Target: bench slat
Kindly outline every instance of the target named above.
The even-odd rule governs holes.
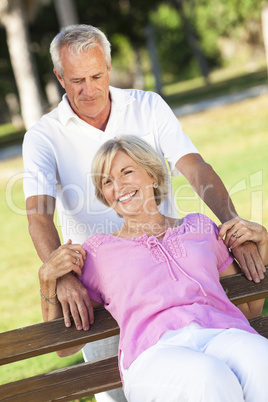
[[[121,382],[118,367],[118,359],[116,355],[96,362],[83,363],[75,366],[57,370],[49,373],[39,375],[0,386],[0,400],[4,399],[5,401],[14,402],[19,400],[21,402],[45,402],[49,400],[58,401],[69,401],[91,395],[100,392],[121,387]],[[253,327],[260,333],[268,338],[268,316],[251,319],[250,321]]]
[[[261,335],[267,338],[268,338],[268,315],[266,315],[266,316],[254,318],[250,320],[249,321],[252,327]]]
[[[0,333],[0,348],[1,352],[0,361],[0,365],[9,363],[44,354],[65,348],[82,344],[105,338],[119,334],[119,328],[117,323],[112,317],[109,312],[102,308],[94,311],[95,321],[89,331],[77,331],[74,324],[69,328],[65,327],[63,317],[53,321],[45,322],[3,333]]]
[[[100,392],[121,387],[121,381],[118,366],[118,356],[113,356],[93,362],[85,363],[10,383],[0,386],[0,400],[27,402],[44,402],[49,400],[58,401],[69,401]],[[1,353],[0,364],[4,364],[66,348],[119,334],[119,329],[117,323],[105,309],[95,310],[95,322],[89,331],[77,331],[74,325],[70,328],[65,327],[63,318],[53,321],[34,325],[0,334],[0,347]],[[222,285],[231,301],[237,304],[261,298],[268,297],[268,275],[259,285],[248,281],[243,274],[238,274],[231,277],[227,277],[221,280]],[[261,334],[268,338],[268,315],[250,320],[251,325]]]
[[[74,325],[70,328],[66,328],[64,324],[63,318],[10,331],[0,334],[0,348],[1,352],[0,361],[1,365],[44,354],[65,348],[106,338],[114,335],[119,334],[119,328],[116,322],[105,309],[99,309],[94,311],[95,317],[95,321],[89,331],[77,331]],[[231,301],[237,304],[264,297],[268,297],[268,274],[266,274],[265,279],[258,284],[248,281],[243,274],[239,274],[224,278],[221,281],[222,285]]]
[[[227,295],[232,302],[236,305],[255,300],[268,297],[268,274],[266,271],[265,277],[261,282],[257,284],[254,282],[247,279],[244,274],[237,274],[230,276],[225,277],[221,279],[221,283]]]
[[[95,394],[96,393],[118,388],[122,386],[118,367],[118,360],[117,355],[94,362],[84,363],[74,366],[58,370],[45,374],[32,377],[3,385],[0,388],[0,400],[4,400],[10,402],[32,402],[62,401],[69,401]]]

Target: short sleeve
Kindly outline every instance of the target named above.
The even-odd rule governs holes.
[[[219,230],[217,226],[213,221],[208,218],[210,222],[212,230],[212,232],[214,235],[214,249],[217,260],[217,267],[220,274],[226,270],[231,264],[233,262],[233,258],[231,254],[225,244],[223,240],[218,240],[218,238]]]
[[[193,144],[189,137],[183,132],[181,125],[178,119],[170,108],[164,100],[159,96],[157,96],[155,104],[155,116],[156,120],[157,128],[159,135],[160,145],[163,153],[169,165],[172,176],[180,175],[180,173],[176,167],[176,164],[180,158],[190,153],[199,153],[197,149]]]
[[[100,290],[100,278],[98,264],[97,254],[97,250],[101,243],[99,239],[99,233],[90,237],[84,242],[83,247],[86,252],[86,258],[83,269],[82,274],[79,279],[83,285],[84,285],[88,292],[89,297],[93,300],[100,303],[105,304]]]
[[[51,146],[42,134],[32,129],[25,134],[23,145],[23,155],[24,171],[23,188],[26,200],[29,197],[37,195],[48,195],[56,198],[57,170],[55,157]]]

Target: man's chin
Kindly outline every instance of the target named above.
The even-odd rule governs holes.
[[[84,107],[83,109],[79,109],[76,113],[81,119],[90,118],[94,119],[95,118],[100,114],[102,110],[94,108],[86,108]]]

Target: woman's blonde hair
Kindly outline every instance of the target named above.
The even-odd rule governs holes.
[[[93,160],[92,167],[92,178],[95,188],[95,192],[96,196],[101,202],[107,206],[109,205],[102,193],[102,181],[103,175],[109,175],[111,168],[112,162],[118,151],[124,152],[146,171],[155,181],[157,184],[157,188],[154,188],[154,194],[157,205],[160,205],[163,200],[167,197],[168,192],[166,178],[167,173],[162,161],[154,149],[147,143],[138,137],[130,135],[126,135],[116,139],[109,140],[103,144],[97,152]]]

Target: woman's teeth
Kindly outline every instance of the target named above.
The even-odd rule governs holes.
[[[119,202],[123,202],[127,200],[135,195],[137,191],[134,191],[124,196],[119,198],[118,200]]]

